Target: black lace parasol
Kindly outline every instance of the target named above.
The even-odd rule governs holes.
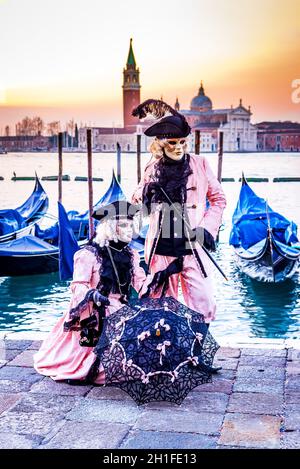
[[[171,297],[164,297],[158,299],[148,298],[136,301],[123,307],[104,320],[104,326],[102,334],[95,350],[105,370],[105,385],[118,387],[127,392],[139,405],[152,401],[169,401],[180,404],[192,388],[211,381],[211,368],[214,356],[219,347],[208,330],[202,315],[190,309]]]

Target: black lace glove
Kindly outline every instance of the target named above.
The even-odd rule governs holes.
[[[104,296],[97,290],[91,292],[89,300],[94,302],[96,306],[99,306],[104,305],[106,306],[110,305],[110,302],[108,298]]]
[[[100,333],[101,332],[97,330],[98,322],[96,315],[92,315],[92,316],[80,321],[80,324],[81,330],[79,343],[81,346],[92,347],[96,346],[97,343],[99,338]]]
[[[205,229],[204,230],[204,240],[203,244],[205,248],[209,251],[213,252],[216,251],[216,246],[215,241],[212,235]]]
[[[215,241],[213,237],[205,228],[201,227],[197,227],[197,228],[190,231],[190,240],[193,241],[197,241],[202,245],[209,251],[214,251],[216,250],[216,246]]]

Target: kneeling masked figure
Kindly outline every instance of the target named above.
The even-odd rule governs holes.
[[[74,272],[71,284],[71,295],[70,307],[58,321],[42,344],[40,350],[34,355],[34,366],[36,371],[55,380],[67,380],[72,383],[81,382],[93,382],[97,384],[105,384],[104,372],[93,351],[98,341],[102,328],[102,318],[111,314],[127,303],[131,287],[138,292],[143,286],[145,279],[145,272],[140,266],[139,254],[129,246],[134,232],[134,217],[137,207],[125,201],[117,201],[105,207],[100,207],[92,216],[100,221],[96,228],[96,232],[88,244],[74,254]]]

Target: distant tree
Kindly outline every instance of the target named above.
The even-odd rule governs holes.
[[[60,121],[54,121],[47,124],[47,131],[50,136],[58,135],[58,134],[60,131]]]
[[[32,120],[32,126],[34,134],[35,135],[39,136],[42,135],[45,127],[44,121],[38,116],[34,116]]]
[[[22,120],[19,124],[19,135],[28,136],[33,135],[33,122],[31,118],[27,116],[26,117],[22,119]]]
[[[9,137],[10,133],[10,129],[9,125],[6,125],[5,128],[5,136]]]
[[[22,121],[17,123],[16,126],[16,135],[29,136],[35,136],[42,135],[45,127],[44,121],[38,116],[31,118],[27,116],[22,119]]]

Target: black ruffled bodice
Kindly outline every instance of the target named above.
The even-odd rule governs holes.
[[[186,153],[181,160],[177,161],[170,158],[165,154],[156,165],[154,175],[155,182],[147,184],[143,194],[145,203],[151,210],[151,203],[162,203],[170,205],[169,198],[176,207],[171,210],[164,210],[164,217],[160,211],[159,221],[160,227],[160,234],[156,247],[155,253],[161,255],[178,257],[192,253],[187,239],[185,235],[185,228],[181,217],[184,213],[184,205],[187,200],[187,190],[188,178],[192,173],[190,166],[190,155]],[[168,196],[167,198],[158,186],[162,187]],[[176,211],[180,210],[181,216]]]
[[[178,203],[182,204],[186,202],[187,196],[187,184],[188,178],[192,173],[189,163],[191,155],[185,154],[181,160],[177,161],[173,160],[165,155],[162,158],[156,165],[155,174],[155,179],[163,188],[173,203]],[[169,203],[161,191],[157,191],[152,200],[154,202],[165,202]]]
[[[92,241],[89,245],[95,248],[100,259],[100,269],[99,273],[100,277],[99,283],[97,287],[103,296],[109,296],[110,293],[120,293],[120,288],[122,295],[127,296],[130,288],[133,272],[133,254],[127,243],[120,242],[116,243],[111,241],[109,247],[119,277],[120,287],[118,281],[108,250],[107,246],[101,247]]]

